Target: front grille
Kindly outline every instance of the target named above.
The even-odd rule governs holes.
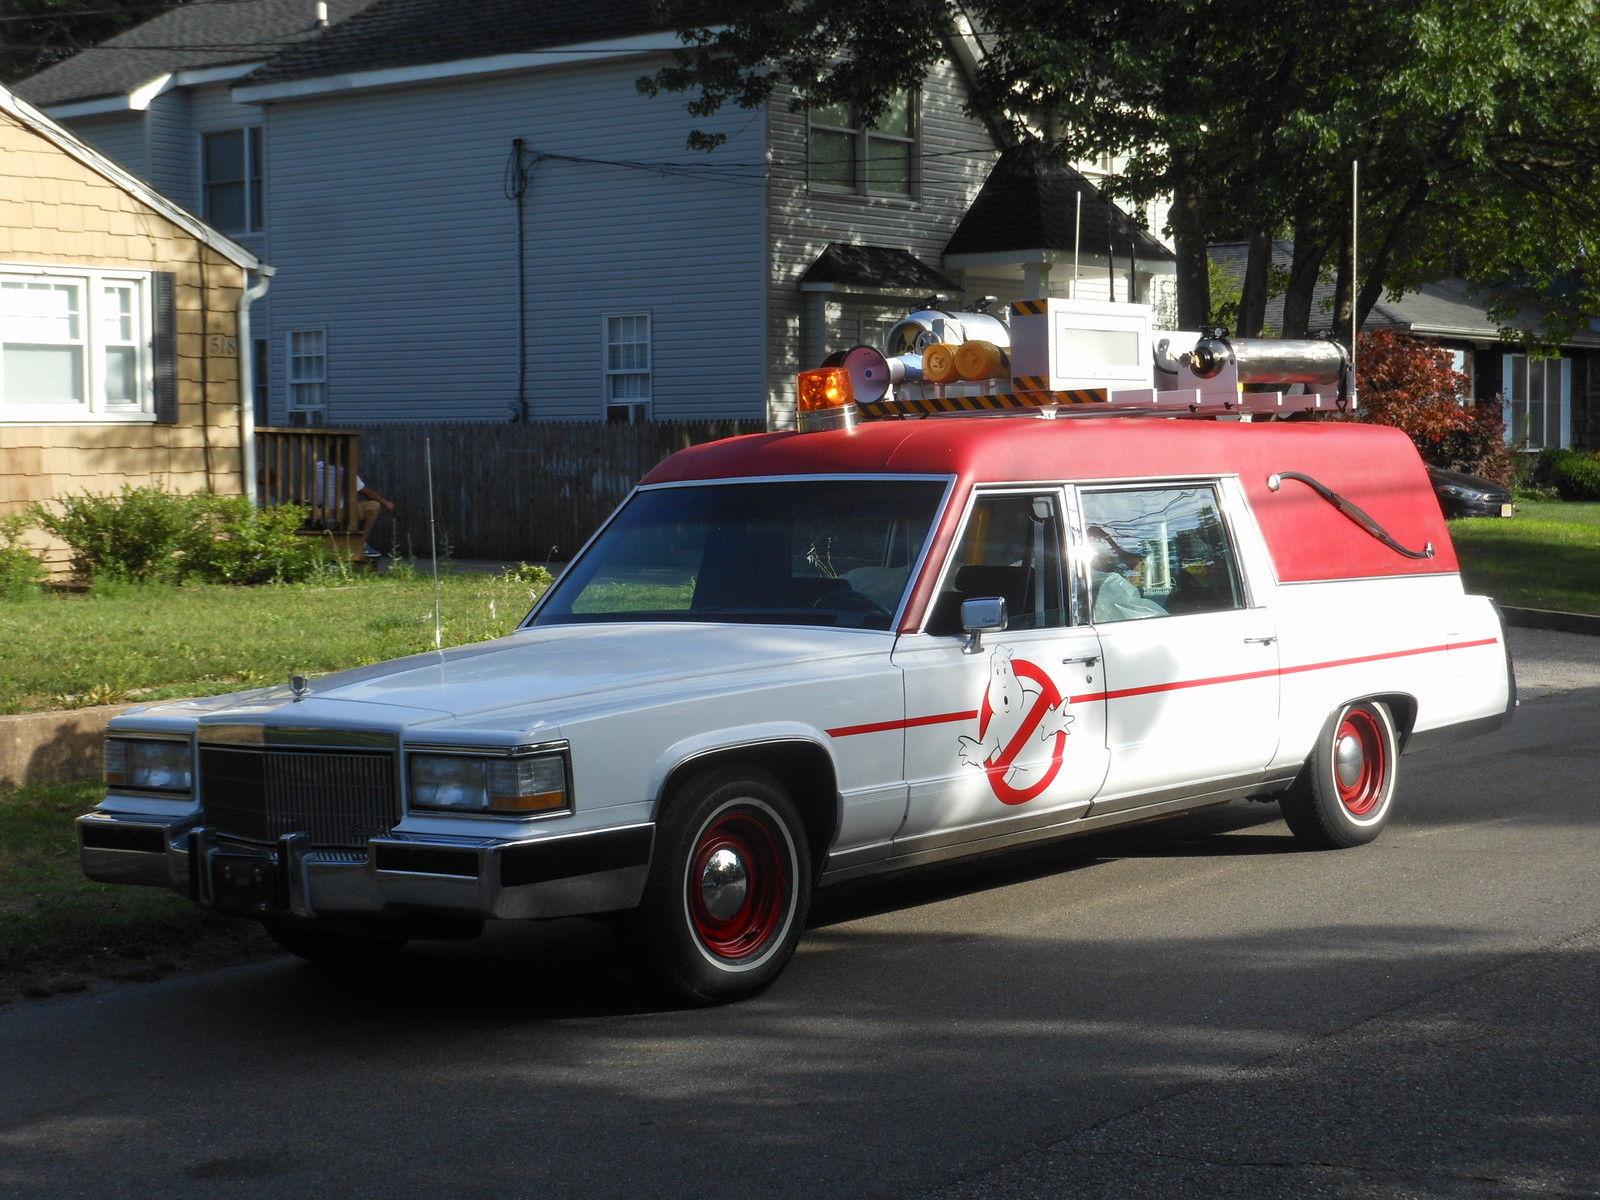
[[[394,755],[384,752],[206,747],[200,748],[200,785],[205,824],[221,835],[256,841],[272,841],[285,834],[306,833],[314,846],[363,847],[368,838],[389,832],[398,819]]]

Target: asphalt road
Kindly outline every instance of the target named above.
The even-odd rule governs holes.
[[[1406,757],[1395,822],[1374,846],[1335,854],[1298,851],[1271,806],[1240,805],[1173,823],[827,893],[792,968],[759,1000],[711,1012],[654,1009],[627,981],[604,925],[575,921],[499,932],[475,944],[417,948],[377,974],[330,979],[283,957],[146,985],[119,985],[0,1011],[0,1196],[467,1196],[1408,1197],[1595,1196],[1600,1190],[1600,657],[1590,639],[1516,633],[1529,699],[1511,730],[1457,748]]]

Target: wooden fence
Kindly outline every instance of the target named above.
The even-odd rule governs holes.
[[[357,530],[355,518],[356,480],[361,471],[358,432],[317,427],[258,427],[256,431],[258,502],[262,505],[297,504],[311,508],[311,521],[330,529]]]
[[[382,549],[425,558],[429,548],[427,479],[424,468],[424,443],[430,441],[439,539],[454,557],[536,561],[570,558],[648,469],[672,453],[693,444],[764,430],[761,422],[722,420],[625,424],[578,422],[399,424],[367,426],[360,430],[360,474],[399,507],[381,520],[374,539]]]

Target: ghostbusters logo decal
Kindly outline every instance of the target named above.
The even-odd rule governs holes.
[[[1004,804],[1017,805],[1032,800],[1048,788],[1061,770],[1069,725],[1074,721],[1053,681],[1036,663],[1014,658],[1010,648],[996,648],[991,654],[988,686],[978,713],[977,737],[960,736],[958,751],[961,763],[982,769],[996,797]]]

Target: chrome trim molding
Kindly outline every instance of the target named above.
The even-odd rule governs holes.
[[[255,724],[249,723],[203,724],[198,725],[197,738],[199,744],[227,747],[299,749],[349,749],[393,752],[399,748],[399,734],[390,731],[345,729],[266,723]]]

